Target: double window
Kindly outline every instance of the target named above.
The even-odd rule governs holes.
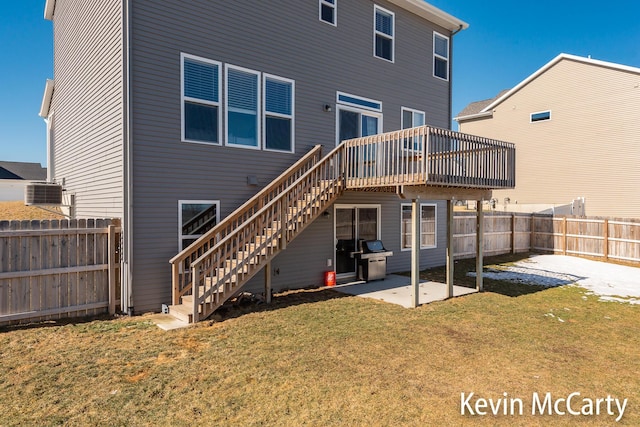
[[[338,91],[337,96],[337,144],[345,140],[377,134],[381,132],[382,128],[382,103],[374,100],[344,93]]]
[[[374,56],[383,59],[393,62],[394,60],[394,45],[395,23],[395,17],[394,13],[382,8],[378,6],[374,6]]]
[[[436,204],[420,204],[420,249],[427,249],[437,247],[437,237]],[[412,219],[411,221],[412,208],[411,204],[401,204],[401,249],[406,250],[411,248],[412,234]]]
[[[407,129],[415,127],[422,126],[425,124],[425,113],[422,111],[412,109],[404,107],[401,108],[402,116],[402,129]]]
[[[433,76],[449,81],[449,38],[434,31],[433,38],[433,50],[434,54],[433,71]]]
[[[295,81],[228,64],[224,68],[224,79],[222,74],[223,68],[221,63],[182,53],[182,141],[215,144],[222,144],[222,117],[224,105],[224,143],[229,146],[289,152],[294,152],[294,129]],[[224,81],[224,101],[221,93],[222,81]]]
[[[337,26],[337,0],[319,0],[319,19],[322,21],[332,25]]]

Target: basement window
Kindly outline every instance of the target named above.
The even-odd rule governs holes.
[[[220,218],[219,213],[220,201],[216,200],[179,200],[178,205],[179,237],[179,250],[181,251],[194,242],[217,224]]]
[[[530,118],[530,122],[532,123],[541,121],[550,120],[551,115],[551,111],[542,111],[544,112],[539,112],[531,113]]]

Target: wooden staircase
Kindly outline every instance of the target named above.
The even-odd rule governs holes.
[[[226,301],[239,292],[242,286],[246,283],[336,200],[344,190],[343,173],[338,168],[342,151],[340,146],[321,159],[321,146],[317,146],[285,172],[276,180],[203,236],[171,260],[173,276],[173,304],[169,308],[169,313],[182,321],[190,323],[205,319]]]
[[[403,188],[446,187],[455,191],[471,189],[513,188],[515,184],[515,148],[513,144],[425,126],[345,141],[322,158],[320,145],[315,147],[274,181],[171,260],[172,267],[173,299],[169,314],[188,323],[196,322],[209,316],[227,300],[237,294],[246,283],[331,205],[346,189],[365,191],[393,191],[401,193]],[[193,227],[198,227],[208,219],[204,217],[194,221]]]

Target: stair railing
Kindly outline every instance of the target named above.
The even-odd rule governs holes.
[[[216,242],[199,257],[191,262],[193,309],[193,322],[205,318],[232,296],[269,261],[282,250],[311,223],[339,196],[344,188],[342,162],[344,145],[337,147],[308,170],[251,216]]]
[[[280,176],[202,236],[170,260],[172,267],[173,297],[173,304],[180,304],[180,298],[191,290],[191,263],[228,235],[240,225],[245,222],[313,167],[320,160],[322,145],[317,145],[284,172]]]

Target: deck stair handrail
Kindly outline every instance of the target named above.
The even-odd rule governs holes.
[[[189,302],[188,319],[194,322],[205,318],[232,296],[249,280],[323,212],[340,195],[344,188],[341,156],[343,148],[339,146],[313,165],[303,164],[304,173],[288,170],[296,180],[287,179],[280,191],[264,200],[263,206],[242,217],[245,221],[234,220],[234,229],[228,229],[226,224],[222,223],[211,229],[206,237],[196,242],[180,255],[171,260],[174,280],[174,311],[185,311],[185,302]],[[190,259],[197,252],[199,257]],[[196,252],[196,247],[202,248]]]
[[[173,295],[173,304],[179,304],[181,297],[190,291],[190,282],[189,277],[191,263],[203,254],[211,247],[234,230],[241,224],[250,218],[271,200],[281,193],[319,161],[321,157],[322,145],[316,145],[305,155],[273,181],[202,236],[170,260],[172,267]]]
[[[170,309],[189,322],[195,322],[208,316],[242,288],[256,273],[262,269],[346,190],[377,190],[408,185],[478,188],[512,188],[515,184],[515,146],[509,143],[427,126],[369,136],[345,141],[322,158],[318,145],[264,189],[171,260],[173,285],[173,304]]]

